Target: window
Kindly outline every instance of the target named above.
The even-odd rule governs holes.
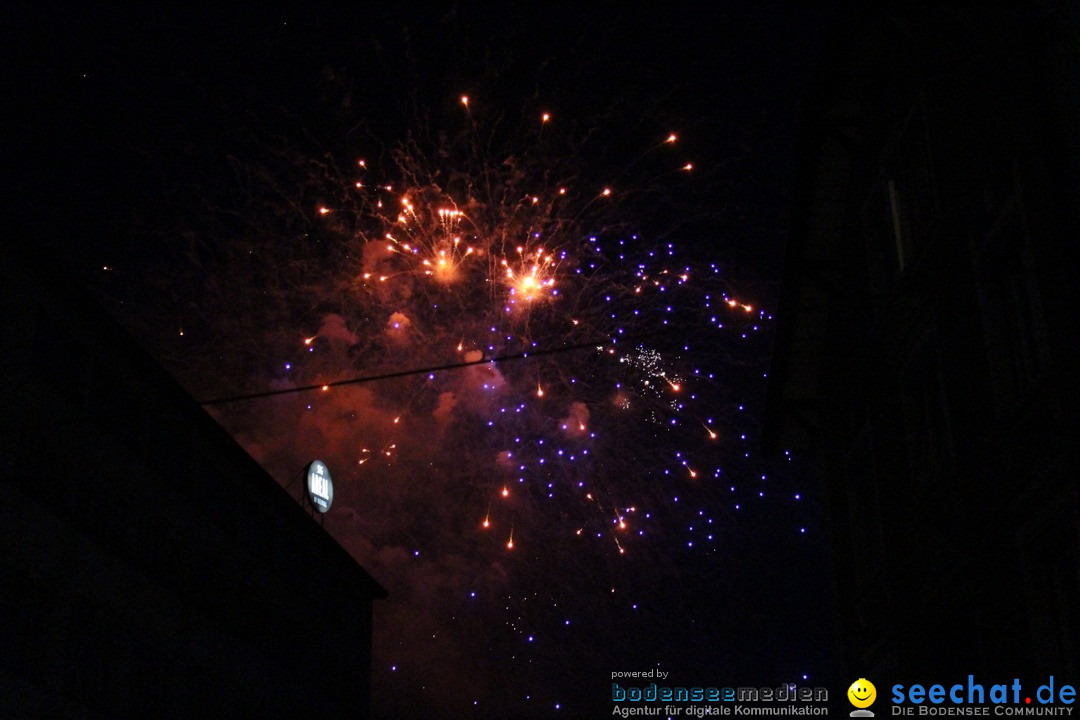
[[[1061,668],[1063,673],[1070,664],[1070,656],[1076,657],[1071,651],[1080,641],[1080,584],[1077,577],[1078,557],[1074,531],[1077,516],[1062,515],[1041,533],[1027,538],[1023,546],[1027,572],[1027,598],[1033,643],[1046,669]],[[1070,669],[1074,674],[1078,669],[1074,667]]]
[[[1031,390],[1045,375],[1049,366],[1049,350],[1037,270],[1033,261],[1020,203],[1014,198],[1006,207],[980,259],[978,291],[988,362],[992,375],[997,410],[999,414],[1010,412],[1023,402]]]
[[[929,245],[934,235],[933,225],[936,213],[936,194],[924,111],[920,102],[915,105],[895,135],[895,140],[886,146],[878,176],[863,207],[863,221],[871,290],[880,292],[889,288],[896,277],[905,273]]]
[[[898,271],[902,274],[907,264],[910,245],[905,243],[904,230],[901,224],[901,216],[900,201],[895,181],[891,177],[887,182],[891,224],[895,246]]]
[[[954,466],[954,456],[951,423],[941,366],[935,355],[925,351],[905,370],[902,382],[904,389],[901,399],[904,419],[908,460],[915,493],[920,496],[938,492],[937,482],[952,473]]]
[[[935,189],[931,166],[924,112],[920,103],[912,111],[906,124],[900,132],[890,158],[885,164],[888,178],[887,189],[895,253],[895,267],[898,274],[904,273],[925,249],[933,237],[933,223],[936,211]]]

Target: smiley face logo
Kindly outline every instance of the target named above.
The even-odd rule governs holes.
[[[876,688],[872,683],[864,678],[861,678],[852,683],[847,692],[848,699],[855,708],[866,708],[873,704],[876,698]]]

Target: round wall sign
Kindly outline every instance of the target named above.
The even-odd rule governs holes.
[[[314,460],[309,464],[307,472],[307,493],[312,506],[319,512],[324,513],[329,510],[333,499],[333,484],[330,473],[325,463],[319,460]]]

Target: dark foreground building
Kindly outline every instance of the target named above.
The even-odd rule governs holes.
[[[145,353],[73,287],[57,281],[45,267],[0,249],[0,345],[5,351],[0,390],[0,717],[155,717],[278,717],[369,718],[372,602],[386,592]]]
[[[1080,437],[1078,431],[1080,177],[1080,16],[1074,3],[1035,2],[992,11],[975,4],[917,12],[851,15],[842,22],[828,45],[819,81],[809,92],[772,372],[766,442],[772,449],[801,448],[817,455],[832,524],[841,633],[841,661],[848,681],[861,677],[900,683],[951,683],[973,674],[989,683],[1054,675],[1062,682],[1080,680]]]

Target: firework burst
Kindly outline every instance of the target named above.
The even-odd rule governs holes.
[[[646,241],[632,231],[621,203],[647,203],[636,190],[618,194],[610,186],[585,180],[577,164],[552,154],[550,114],[542,114],[524,150],[496,157],[476,150],[480,130],[465,99],[468,123],[463,141],[424,153],[414,142],[397,152],[379,179],[366,159],[354,164],[359,178],[336,178],[335,185],[356,189],[333,206],[321,204],[317,214],[352,264],[354,298],[337,313],[354,345],[363,345],[364,368],[369,374],[410,364],[413,368],[448,368],[399,379],[386,440],[407,447],[409,429],[458,449],[454,460],[470,455],[459,489],[473,500],[458,521],[502,538],[492,544],[508,551],[554,540],[552,532],[598,539],[623,556],[651,523],[637,520],[639,505],[663,501],[648,476],[678,467],[690,481],[699,477],[693,466],[716,461],[708,449],[700,461],[688,459],[716,436],[692,429],[713,421],[688,379],[709,380],[707,368],[690,366],[696,356],[686,339],[687,328],[701,322],[700,313],[737,309],[744,317],[749,307],[716,292],[716,268],[680,258],[673,245]],[[660,175],[690,166],[681,157],[662,155],[676,146],[676,136],[668,133],[616,174],[625,187],[635,187],[633,169]],[[687,450],[671,453],[672,439],[687,433]],[[379,472],[377,464],[366,464],[360,482]],[[303,336],[308,347],[324,333]]]
[[[461,623],[458,632],[490,632],[493,623],[504,630],[489,648],[493,657],[532,661],[547,653],[538,639],[579,627],[572,619],[665,602],[657,588],[658,574],[678,578],[684,553],[720,553],[725,524],[751,491],[722,464],[747,452],[739,427],[729,382],[749,364],[737,350],[717,351],[732,339],[753,340],[767,316],[731,294],[716,264],[696,248],[679,249],[667,228],[638,230],[669,194],[663,179],[690,169],[673,134],[660,132],[611,177],[587,165],[588,149],[571,136],[560,140],[553,118],[545,113],[508,140],[503,154],[477,117],[476,103],[462,100],[463,130],[428,146],[412,138],[382,161],[310,162],[296,217],[286,221],[294,240],[281,243],[282,231],[249,235],[249,256],[277,280],[254,334],[272,398],[211,405],[219,417],[286,486],[306,454],[317,454],[334,468],[336,502],[327,526],[377,576],[407,584],[453,565],[444,587],[408,601],[445,609],[438,627]],[[396,674],[430,637],[384,649]],[[266,377],[244,390],[267,390]]]

